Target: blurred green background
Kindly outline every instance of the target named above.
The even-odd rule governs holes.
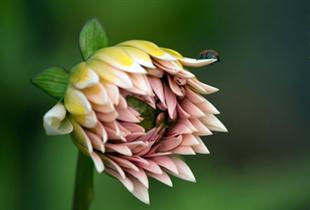
[[[208,97],[222,112],[220,118],[231,132],[227,134],[218,133],[205,139],[212,154],[186,158],[196,176],[198,183],[195,184],[173,179],[174,187],[170,188],[151,180],[150,192],[152,205],[148,206],[141,203],[128,193],[124,187],[115,180],[105,175],[95,175],[96,197],[92,205],[93,210],[107,209],[112,210],[126,209],[171,210],[196,210],[200,209],[221,210],[310,210],[310,200],[309,107],[310,103],[309,90],[309,41],[309,10],[310,2],[306,0],[293,1],[267,0],[253,1],[241,0],[227,1],[207,0],[174,1],[160,0],[111,0],[99,1],[91,0],[80,2],[73,0],[0,0],[0,69],[1,112],[0,131],[1,135],[0,158],[0,209],[55,210],[70,210],[74,179],[75,164],[77,151],[68,136],[62,137],[46,137],[42,127],[42,116],[55,102],[30,84],[30,78],[49,66],[58,65],[69,68],[81,60],[78,48],[78,32],[87,19],[96,16],[104,24],[111,44],[130,39],[142,39],[151,40],[161,46],[173,48],[188,56],[196,57],[202,49],[211,48],[220,51],[222,63],[195,70],[201,80],[222,90]]]

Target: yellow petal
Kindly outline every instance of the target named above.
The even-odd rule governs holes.
[[[174,50],[167,48],[160,48],[172,56],[178,59],[183,59],[183,56],[178,52]]]
[[[92,109],[91,110],[91,105],[86,97],[81,91],[77,90],[72,87],[68,87],[64,99],[64,103],[66,108],[70,113],[78,115],[81,115],[89,113]]]
[[[85,62],[82,62],[74,67],[71,71],[70,80],[71,84],[73,84],[76,88],[81,89],[82,89],[93,86],[99,82],[99,78],[96,73],[89,68],[88,67]]]
[[[129,46],[137,48],[149,54],[154,57],[164,60],[176,60],[176,58],[175,58],[158,47],[158,46],[151,42],[142,40],[129,40],[131,41],[126,41],[119,44],[119,45],[124,46]]]
[[[143,73],[145,74],[146,72],[143,67],[142,67],[138,64],[125,52],[120,48],[118,47],[107,47],[109,48],[105,48],[101,49],[94,54],[91,59],[98,59],[105,62],[110,65],[115,67],[121,70],[133,73]]]
[[[104,104],[108,102],[109,100],[108,95],[106,91],[106,90],[103,85],[99,83],[99,84],[96,85],[85,89],[84,88],[83,92],[90,101],[97,104]]]
[[[78,122],[80,124],[87,128],[92,128],[96,127],[97,122],[97,118],[95,113],[96,112],[92,111],[90,113],[83,115],[74,115],[72,116],[74,120]]]
[[[150,68],[155,68],[149,55],[146,53],[138,49],[137,48],[124,46],[120,48],[125,51],[134,61],[143,66]]]
[[[132,87],[132,83],[130,79],[126,73],[118,69],[117,69],[110,65],[102,61],[94,59],[93,59],[88,62],[89,67],[95,71],[99,76],[102,79],[118,86],[127,89],[125,88],[130,88]]]

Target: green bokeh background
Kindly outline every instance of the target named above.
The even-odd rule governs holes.
[[[208,97],[222,112],[220,118],[231,132],[224,134],[218,133],[205,139],[212,154],[186,158],[197,178],[197,184],[189,183],[173,178],[174,188],[169,188],[153,180],[150,186],[151,206],[144,205],[132,196],[115,180],[103,174],[95,174],[96,197],[92,206],[92,210],[146,209],[151,210],[198,210],[202,209],[219,210],[310,210],[310,200],[309,107],[310,103],[309,92],[309,25],[309,1],[262,0],[258,1],[248,0],[203,0],[178,1],[156,0],[107,0],[103,1],[49,0],[0,0],[0,75],[1,110],[0,133],[1,137],[0,156],[0,209],[53,210],[70,210],[74,179],[75,162],[77,151],[68,136],[60,137],[46,137],[42,127],[42,116],[55,102],[30,84],[30,78],[51,65],[58,65],[69,68],[81,60],[78,48],[78,32],[86,20],[96,15],[105,27],[111,44],[130,39],[142,39],[151,40],[161,46],[173,48],[188,56],[196,56],[202,49],[211,48],[220,52],[222,62],[212,66],[194,70],[202,81],[220,88],[221,91]]]

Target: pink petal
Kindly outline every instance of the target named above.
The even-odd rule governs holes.
[[[224,132],[228,132],[228,130],[226,128],[220,121],[217,117],[211,114],[206,114],[206,116],[200,119],[205,125],[207,125],[208,128],[213,131]]]
[[[91,142],[93,147],[98,150],[102,152],[103,153],[105,152],[105,148],[103,142],[101,138],[92,132],[88,131],[86,131],[86,133],[89,138]]]
[[[196,180],[192,172],[186,163],[182,160],[176,157],[172,157],[172,159],[177,168],[179,173],[177,174],[172,174],[175,176],[182,179],[192,182],[196,182]]]
[[[158,78],[162,78],[163,74],[164,76],[164,71],[158,68],[154,68],[156,69],[147,69],[148,75],[150,75]]]
[[[144,133],[145,131],[145,129],[141,126],[137,124],[133,123],[124,122],[120,122],[121,125],[133,133],[137,133],[141,132]]]
[[[122,121],[135,123],[139,123],[141,121],[130,111],[128,110],[130,109],[120,109],[122,110],[117,110],[118,112],[118,117],[117,119]]]
[[[169,86],[171,90],[175,95],[183,97],[181,96],[184,96],[184,93],[181,89],[177,83],[176,85],[176,83],[173,79],[173,77],[168,75],[168,80]]]
[[[133,190],[132,194],[141,201],[147,204],[149,204],[149,199],[148,188],[144,186],[141,182],[136,179],[132,177],[131,180],[134,186],[134,190]]]
[[[217,114],[221,113],[207,100],[203,101],[205,102],[197,103],[196,105],[199,109],[205,113]]]
[[[198,94],[192,90],[187,86],[186,89],[186,96],[191,102],[195,104],[203,102],[206,100],[203,96]]]
[[[98,112],[104,113],[108,113],[116,111],[115,110],[114,106],[113,104],[109,102],[109,103],[103,105],[95,104],[94,103],[91,105],[93,109],[94,110]]]
[[[172,153],[173,151],[173,154],[188,155],[195,155],[195,151],[190,147],[192,146],[180,146],[178,147],[174,149],[173,149]]]
[[[204,143],[201,139],[202,138],[198,138],[196,139],[200,142],[199,143],[198,145],[195,145],[191,148],[193,148],[195,152],[202,154],[210,154],[209,150],[207,148]]]
[[[147,164],[140,162],[141,163],[137,163],[137,165],[146,170],[153,173],[158,174],[162,174],[162,170],[161,169],[158,165],[158,164],[148,159],[147,160],[148,163]]]
[[[104,170],[107,171],[105,172],[116,178],[122,183],[129,192],[133,192],[134,187],[132,182],[129,178],[120,176],[118,173],[111,169],[106,168],[108,169]]]
[[[177,108],[178,116],[181,118],[189,118],[190,116],[181,106],[180,104],[177,104]]]
[[[200,136],[204,136],[211,135],[214,134],[209,130],[207,126],[206,126],[198,119],[190,119],[190,120],[192,124],[197,130],[198,131],[194,133],[198,135]]]
[[[105,113],[97,112],[96,114],[98,119],[102,122],[112,122],[116,120],[119,116],[119,114],[115,111],[107,113]]]
[[[183,136],[183,140],[181,145],[185,146],[189,146],[198,145],[199,143],[200,142],[196,139],[200,137],[195,137],[194,135],[190,134],[184,134]]]
[[[167,105],[169,117],[172,119],[175,119],[176,117],[176,109],[177,101],[176,97],[171,91],[169,87],[165,84],[164,85],[164,90],[165,100]]]
[[[114,155],[108,155],[109,158],[113,160],[120,166],[123,168],[125,168],[130,169],[135,171],[139,171],[139,168],[134,164],[130,161],[124,158],[118,157]]]
[[[123,178],[127,177],[126,176],[124,171],[123,170],[116,162],[109,158],[105,156],[104,157],[104,162],[106,162],[106,164],[107,168],[105,169],[111,168],[112,169],[116,172]]]
[[[194,104],[189,100],[186,98],[184,98],[180,103],[180,104],[185,111],[190,115],[190,118],[197,118],[205,116],[205,114]]]
[[[174,173],[178,174],[178,171],[176,165],[175,166],[174,161],[172,161],[170,157],[166,156],[159,156],[151,158],[152,160],[162,167],[163,167],[173,172]]]
[[[105,144],[107,152],[116,152],[120,154],[128,156],[132,156],[132,152],[131,151],[126,145],[120,144],[115,144],[107,143]]]
[[[147,175],[154,178],[155,179],[171,187],[173,186],[172,182],[168,174],[164,172],[161,174],[156,174],[149,172],[147,172]]]
[[[159,144],[160,144],[160,145],[158,149],[158,151],[163,152],[171,150],[175,148],[181,144],[182,140],[182,136],[180,134],[179,136],[166,138],[167,139],[162,139]]]
[[[147,188],[149,187],[149,182],[146,174],[144,170],[142,169],[139,170],[138,168],[138,171],[134,170],[126,170],[127,174],[128,173],[137,179],[142,184]]]
[[[164,94],[164,91],[162,83],[160,79],[153,77],[148,77],[150,84],[154,92],[159,99],[165,106],[166,102],[165,104]]]

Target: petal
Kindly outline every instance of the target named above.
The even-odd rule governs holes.
[[[183,56],[178,52],[172,49],[166,48],[160,48],[172,56],[178,59],[183,59]]]
[[[152,161],[148,159],[146,159],[147,163],[147,164],[140,162],[139,162],[136,164],[147,171],[157,174],[162,174],[162,170],[161,169],[158,165],[158,164],[153,161]]]
[[[173,93],[178,96],[183,97],[184,95],[184,91],[182,91],[182,90],[176,82],[174,81],[173,77],[168,75],[168,80],[169,86]]]
[[[99,84],[98,84],[91,87],[87,88],[83,90],[84,93],[88,99],[90,101],[97,104],[104,104],[108,103],[109,100],[108,95],[103,85]]]
[[[186,163],[182,160],[176,157],[172,157],[172,159],[177,168],[179,173],[177,174],[172,174],[175,176],[182,179],[192,182],[196,182],[196,180],[191,170]]]
[[[180,61],[183,65],[191,67],[200,67],[208,65],[213,63],[219,60],[213,58],[209,59],[196,59],[184,57],[185,58],[180,59]]]
[[[125,51],[134,61],[143,66],[150,68],[155,68],[149,55],[146,53],[136,48],[131,47],[127,47],[125,46],[120,48]]]
[[[60,103],[58,103],[44,115],[43,120],[43,124],[45,131],[47,135],[62,135],[71,133],[73,129],[73,127],[71,123],[66,117],[66,111],[64,105]]]
[[[190,119],[190,120],[192,124],[197,130],[198,131],[194,133],[198,135],[201,136],[205,136],[212,135],[212,132],[208,129],[207,125],[206,127],[199,119],[192,118],[194,119]]]
[[[167,60],[172,61],[177,59],[175,58],[158,47],[158,46],[151,42],[142,40],[129,40],[131,41],[126,41],[119,44],[119,45],[124,46],[129,46],[137,48],[149,54],[154,57],[158,58],[162,60]]]
[[[187,82],[191,88],[195,91],[202,94],[210,94],[218,91],[219,89],[216,88],[208,85],[201,82],[196,78],[191,78],[190,80],[189,78]]]
[[[105,172],[111,175],[119,180],[125,187],[129,192],[132,192],[134,188],[133,184],[129,178],[120,176],[118,173],[111,169],[107,169],[109,168],[105,169]]]
[[[119,165],[123,168],[130,169],[134,171],[139,171],[139,168],[134,164],[130,161],[124,158],[118,157],[114,155],[109,155],[108,157],[115,161]]]
[[[172,137],[161,139],[161,140],[159,144],[160,145],[158,149],[158,151],[162,152],[169,151],[175,148],[181,144],[182,140],[182,136],[180,135],[176,137]]]
[[[146,76],[144,75],[134,74],[130,74],[129,76],[133,84],[133,86],[139,89],[143,92],[145,93],[142,95],[152,95],[153,91],[152,93],[151,86],[148,84],[149,82]],[[130,89],[129,90],[130,92]]]
[[[98,112],[97,115],[98,119],[102,122],[112,122],[116,120],[119,116],[118,112],[114,111],[113,112],[105,113]]]
[[[173,154],[188,155],[194,155],[196,154],[194,150],[189,146],[180,146],[172,150]]]
[[[85,62],[83,62],[77,65],[71,70],[70,79],[71,84],[77,88],[80,89],[82,89],[93,86],[94,85],[99,83],[99,78],[97,74],[87,66]]]
[[[88,131],[86,131],[86,133],[89,138],[91,142],[93,147],[97,150],[102,152],[103,154],[105,151],[105,147],[101,138],[92,132]]]
[[[150,158],[155,162],[162,167],[163,167],[168,170],[173,172],[174,173],[178,174],[178,171],[176,166],[173,161],[172,161],[170,157],[166,156],[159,156],[155,157]]]
[[[206,114],[206,116],[200,119],[205,125],[207,125],[208,128],[213,131],[224,132],[228,132],[227,128],[225,127],[217,117],[211,114]]]
[[[84,130],[78,123],[73,120],[71,120],[73,127],[74,128],[72,134],[72,139],[73,141],[78,147],[80,149],[84,152],[89,155],[90,154],[93,152],[93,148],[90,140],[86,134]]]
[[[205,113],[217,114],[221,114],[220,113],[213,104],[212,104],[207,100],[203,101],[205,102],[197,103],[196,105],[199,109]]]
[[[128,156],[132,156],[132,152],[131,151],[128,147],[128,146],[120,144],[115,144],[107,143],[105,145],[108,153],[109,152],[116,152],[120,154]]]
[[[183,138],[182,145],[185,146],[189,146],[198,145],[200,142],[198,140],[199,137],[197,137],[191,134],[184,134],[182,140]]]
[[[90,155],[90,156],[92,159],[95,165],[96,169],[98,173],[102,173],[104,170],[104,165],[100,157],[94,152],[93,151]]]
[[[108,48],[103,48],[99,50],[94,54],[92,58],[98,59],[105,62],[110,65],[117,68],[127,72],[142,74],[145,74],[146,72],[143,67],[142,67],[131,58],[122,48],[118,47],[106,47]]]
[[[78,115],[83,115],[89,113],[91,110],[91,105],[86,97],[82,92],[71,87],[68,87],[64,97],[64,103],[66,108],[70,113]]]
[[[177,100],[175,95],[173,94],[168,86],[169,85],[164,84],[164,89],[165,101],[167,105],[169,117],[172,119],[175,119],[176,115],[176,110]]]
[[[144,170],[142,169],[139,170],[138,168],[138,171],[132,170],[126,170],[127,174],[128,173],[137,179],[142,184],[147,188],[149,187],[149,182],[146,174]]]
[[[205,116],[204,112],[203,112],[194,104],[192,102],[186,98],[184,98],[180,103],[180,104],[185,111],[186,112],[190,115],[190,118],[197,118]]]
[[[115,112],[115,108],[113,104],[111,103],[113,102],[109,102],[103,105],[93,104],[92,103],[92,107],[95,111],[104,113],[108,113]]]
[[[149,204],[150,201],[149,200],[148,188],[144,186],[141,182],[136,179],[132,177],[130,179],[133,184],[134,188],[132,194],[141,201],[147,204]]]
[[[148,172],[147,175],[154,178],[155,179],[167,185],[168,186],[172,187],[173,185],[171,180],[168,174],[164,172],[161,174],[154,174],[150,172]]]
[[[83,115],[73,115],[73,119],[83,126],[87,128],[92,128],[96,127],[97,122],[97,118],[95,113],[96,112],[92,111],[90,113]]]
[[[208,149],[205,145],[203,141],[202,142],[201,138],[198,137],[197,139],[199,142],[199,144],[197,145],[195,145],[191,148],[193,148],[195,152],[202,154],[210,154],[210,153]]]
[[[161,80],[157,78],[153,77],[148,77],[150,84],[154,92],[159,99],[163,104],[166,104],[165,101],[163,85]]]
[[[120,101],[120,95],[121,97],[119,90],[119,89],[116,85],[110,84],[105,83],[104,86],[107,92],[110,99],[113,103],[114,105],[118,105]]]
[[[121,70],[114,67],[100,60],[95,59],[88,61],[88,64],[99,76],[102,80],[107,81],[120,87],[125,88],[125,89],[130,88],[133,86],[131,81],[127,74]]]

